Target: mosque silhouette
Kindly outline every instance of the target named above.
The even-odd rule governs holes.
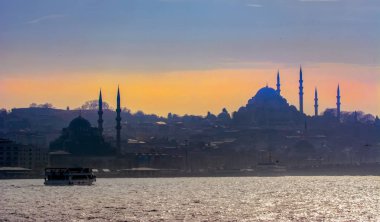
[[[232,119],[232,123],[238,126],[250,126],[254,125],[277,126],[294,126],[299,125],[306,121],[306,116],[304,112],[304,92],[302,67],[300,67],[299,76],[299,105],[298,109],[294,106],[289,104],[285,98],[281,94],[281,89],[280,74],[278,70],[277,77],[276,89],[266,86],[258,90],[255,96],[248,100],[248,103],[235,112],[231,118],[225,108],[218,117],[225,115],[225,119]],[[102,91],[99,92],[98,107],[98,113],[97,127],[91,127],[91,125],[87,120],[80,116],[71,121],[69,127],[63,129],[60,137],[51,143],[50,150],[60,150],[64,149],[72,154],[83,155],[102,155],[121,152],[121,109],[120,90],[118,86],[116,99],[117,103],[116,110],[116,125],[115,148],[112,149],[110,145],[103,140],[103,104]],[[339,124],[341,116],[340,88],[338,84],[336,99],[336,120]],[[318,92],[315,88],[314,109],[314,116],[319,116]]]

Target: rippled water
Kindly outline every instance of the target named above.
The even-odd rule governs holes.
[[[119,221],[202,221],[206,220],[215,221],[358,221],[380,221],[380,177],[251,177],[231,178],[163,178],[141,179],[98,179],[95,186],[77,186],[55,187],[42,185],[44,180],[0,180],[0,221],[6,220],[13,221],[68,221],[80,221],[87,220],[102,221],[106,220]]]

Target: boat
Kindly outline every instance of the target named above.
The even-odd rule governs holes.
[[[264,156],[266,155],[262,155],[261,162],[258,163],[256,167],[256,172],[260,174],[282,174],[286,172],[287,170],[287,168],[285,166],[279,165],[279,161],[277,160],[275,161],[273,160],[271,151],[269,151],[268,154],[268,158],[267,160]],[[264,150],[263,154],[265,152]]]
[[[47,185],[91,185],[96,181],[96,177],[93,173],[91,168],[45,168],[45,180],[44,184]]]
[[[278,172],[285,172],[287,170],[285,166],[279,165],[278,163],[270,162],[260,162],[262,163],[258,163],[256,169],[257,167],[257,170],[265,171],[265,170],[269,171]]]

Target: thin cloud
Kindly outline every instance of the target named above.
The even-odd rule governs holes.
[[[50,15],[44,16],[28,21],[27,24],[36,24],[46,20],[49,20],[61,18],[65,17],[67,15],[57,14],[52,14]]]
[[[258,4],[247,4],[248,7],[257,7],[255,8],[264,7],[262,5]]]
[[[160,0],[160,2],[170,3],[171,2],[182,2],[185,0]]]
[[[340,0],[299,0],[299,2],[337,2]]]

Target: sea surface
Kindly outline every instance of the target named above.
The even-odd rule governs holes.
[[[380,221],[380,177],[362,176],[343,176],[335,177],[314,176],[310,177],[236,177],[214,178],[146,178],[98,179],[94,186],[43,186],[43,180],[0,180],[0,221],[148,221]]]

